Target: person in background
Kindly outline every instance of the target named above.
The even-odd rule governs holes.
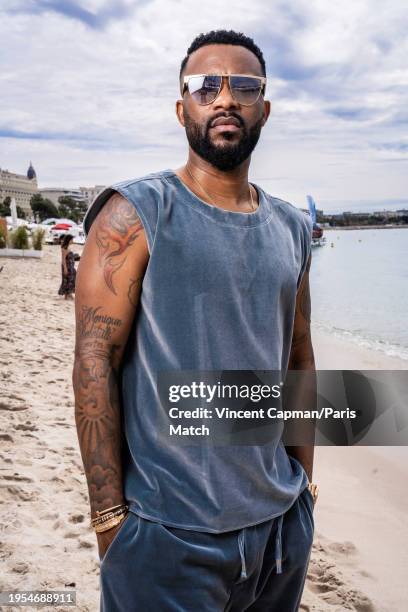
[[[70,250],[70,246],[73,240],[73,236],[70,234],[65,234],[61,240],[61,267],[62,281],[58,293],[60,295],[64,295],[65,300],[73,300],[73,294],[75,291],[76,274],[75,265],[75,254]]]

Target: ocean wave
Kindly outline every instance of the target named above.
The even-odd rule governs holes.
[[[367,337],[362,330],[352,331],[344,329],[325,323],[317,321],[313,321],[313,325],[316,329],[328,334],[333,335],[338,338],[354,344],[360,347],[379,352],[390,357],[394,357],[408,361],[408,347],[383,340],[379,338],[375,339]]]

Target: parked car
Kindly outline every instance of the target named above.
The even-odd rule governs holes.
[[[70,221],[66,221],[62,222],[61,221],[51,227],[45,241],[49,244],[59,244],[61,237],[67,234],[70,234],[74,236],[74,239],[78,234],[80,228],[74,222]]]

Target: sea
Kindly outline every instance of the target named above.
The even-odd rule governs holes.
[[[364,347],[395,357],[408,361],[408,228],[380,229],[325,230],[326,246],[312,248],[312,263],[310,271],[310,279],[312,310],[312,323],[316,328]]]

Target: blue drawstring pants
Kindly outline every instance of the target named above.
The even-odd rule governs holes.
[[[145,519],[130,511],[102,559],[100,570],[100,585],[101,589],[100,612],[271,612],[296,612],[299,607],[306,577],[314,533],[313,500],[310,492],[305,488],[289,509],[279,517],[239,530],[215,534],[171,527]]]

